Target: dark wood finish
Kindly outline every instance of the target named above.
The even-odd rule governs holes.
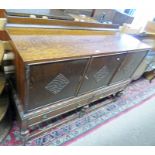
[[[23,61],[22,60],[18,53],[14,50],[15,58],[14,62],[13,62],[15,66],[16,77],[15,81],[16,80],[15,84],[17,85],[13,86],[16,88],[18,92],[18,96],[21,104],[25,112],[26,110],[26,106],[25,108],[24,104],[26,101],[25,97],[26,95],[26,68]]]
[[[0,101],[0,122],[1,122],[4,116],[5,116],[9,106],[9,101],[8,96],[7,96],[3,94],[1,94]]]
[[[21,17],[13,16],[15,17],[11,16],[7,16],[8,22],[8,23],[21,24],[34,24],[45,25],[49,25],[62,26],[62,27],[64,26],[77,27],[94,28],[101,28],[118,29],[119,27],[119,25],[115,24],[107,24],[95,23],[79,22],[78,21],[60,20],[47,19],[33,18]]]
[[[91,17],[95,17],[94,16],[96,9],[92,9]]]
[[[81,87],[78,95],[101,88],[108,86],[110,80],[117,69],[120,65],[126,55],[127,54],[116,54],[118,55],[103,56],[93,57],[90,64],[88,69],[84,76],[84,80]]]
[[[0,18],[6,18],[6,13],[5,9],[0,9]]]
[[[3,141],[6,137],[11,129],[12,125],[12,119],[10,109],[9,109],[4,117],[2,121],[0,121],[0,142],[4,142]]]
[[[0,30],[0,40],[2,41],[6,41],[10,40],[10,38],[8,34],[5,30]]]
[[[38,137],[43,134],[47,132],[51,131],[51,129],[53,129],[67,123],[76,119],[80,117],[78,116],[81,115],[77,112],[78,113],[75,113],[69,116],[65,119],[64,120],[53,123],[50,124],[45,127],[41,130],[36,132],[36,131],[31,132],[29,135],[28,139],[30,139]],[[108,100],[107,100],[103,102],[100,103],[100,104],[93,106],[90,108],[86,109],[84,114],[82,115],[84,116],[86,114],[96,110],[106,105],[107,104],[113,103],[111,102],[114,101],[110,99]]]
[[[86,65],[88,63],[88,59],[86,58],[87,59],[74,60],[58,62],[41,64],[35,65],[30,66],[30,74],[29,72],[30,78],[30,84],[28,90],[29,94],[28,105],[29,103],[28,110],[34,110],[35,108],[39,108],[48,104],[53,104],[58,101],[66,99],[75,97],[77,89]]]
[[[0,93],[1,95],[5,87],[6,81],[4,76],[3,73],[0,73]]]
[[[121,65],[117,72],[112,79],[110,83],[111,84],[115,83],[116,82],[123,81],[128,78],[131,78],[134,73],[134,72],[140,64],[148,52],[147,50],[145,51],[141,51],[140,53],[138,52],[132,53],[128,53],[124,61]]]
[[[129,84],[131,80],[126,80],[126,81],[115,84],[113,86],[109,86],[86,94],[78,97],[73,98],[69,100],[64,101],[57,104],[46,105],[40,109],[27,113],[29,114],[24,114],[23,111],[20,101],[15,90],[13,86],[12,87],[12,93],[14,97],[15,103],[18,110],[19,116],[20,114],[21,119],[25,119],[32,120],[33,122],[37,122],[39,123],[43,122],[42,117],[43,119],[43,116],[48,114],[48,117],[45,119],[44,117],[44,121],[50,119],[62,114],[66,112],[78,108],[76,107],[81,107],[86,105],[97,100],[113,94],[122,90]],[[60,110],[63,112],[55,114],[54,115],[55,111],[59,111]],[[34,124],[30,121],[29,125],[31,126]],[[37,121],[34,121],[33,120],[33,119],[37,119]],[[72,108],[73,107],[75,108]]]
[[[49,106],[47,110],[47,108],[43,108],[42,111],[36,111],[36,113],[29,113],[28,116],[28,125],[31,126],[35,125],[48,120],[57,116],[59,116],[65,113],[70,111],[84,106],[90,104],[90,103],[98,100],[110,95],[115,94],[115,93],[120,91],[124,89],[130,81],[131,80],[129,80],[120,84],[120,83],[113,86],[112,87],[110,86],[106,88],[86,94],[80,97],[78,97],[65,101],[61,102],[61,104],[53,105]]]
[[[88,36],[93,35],[93,36],[96,35],[113,35],[117,33],[119,31],[117,30],[100,29],[92,29],[94,28],[86,29],[88,28],[84,29],[85,30],[75,27],[76,28],[70,27],[72,28],[66,27],[58,27],[48,26],[48,28],[47,30],[47,26],[43,26],[39,25],[38,29],[35,25],[23,25],[11,24],[7,24],[6,29],[7,27],[7,31],[11,33],[13,35],[37,35],[35,36],[42,35],[54,35],[58,36],[67,35],[90,35]],[[18,28],[16,27],[17,25],[18,27]]]
[[[36,136],[47,131],[56,125],[51,125],[44,130],[38,133],[30,133],[29,129],[46,121],[78,108],[88,105],[93,102],[123,90],[130,83],[132,75],[147,53],[150,47],[134,38],[130,36],[117,34],[113,35],[110,34],[111,31],[70,30],[62,29],[36,28],[7,27],[7,31],[11,39],[11,43],[15,57],[14,63],[16,67],[16,86],[17,88],[14,93],[15,104],[19,115],[22,136],[26,139]],[[66,123],[62,121],[58,124]]]
[[[23,138],[27,140],[38,136],[42,133],[42,134],[48,131],[48,129],[51,129],[57,126],[72,120],[71,118],[75,119],[76,118],[80,116],[78,115],[75,116],[77,117],[68,117],[65,122],[63,121],[61,121],[57,124],[52,124],[46,127],[40,132],[40,130],[37,134],[36,132],[29,133],[29,129],[41,123],[42,122],[44,122],[61,115],[72,110],[82,107],[100,99],[105,97],[116,93],[117,92],[124,90],[126,87],[130,82],[130,80],[129,80],[116,84],[113,86],[106,87],[100,90],[94,91],[90,93],[80,96],[82,97],[77,97],[60,103],[56,105],[52,105],[47,107],[42,108],[42,110],[36,110],[35,112],[31,112],[25,115],[24,116],[20,106],[20,102],[18,99],[16,92],[12,89],[13,90],[13,94],[19,118],[20,125],[22,130],[23,134],[26,133]],[[87,113],[88,112],[93,110],[93,108],[92,109],[88,109]],[[101,106],[100,104],[99,106],[95,106],[94,109]],[[108,103],[109,103],[109,101],[102,104],[104,105]]]
[[[89,56],[101,55],[106,55],[120,53],[127,51],[127,52],[144,49],[150,49],[148,48],[150,47],[145,44],[130,36],[126,35],[107,35],[106,37],[102,35],[80,35],[79,36],[78,31],[70,30],[70,34],[61,34],[53,35],[53,30],[47,29],[48,30],[41,29],[37,29],[37,30],[33,32],[26,29],[22,31],[21,31],[20,27],[19,29],[11,30],[8,29],[9,34],[12,40],[14,45],[19,53],[24,62],[31,63],[35,61],[39,62],[40,61],[55,60],[66,59],[70,59]],[[67,33],[68,31],[69,30],[64,31]],[[30,32],[32,32],[31,36]],[[37,31],[38,33],[35,32]]]

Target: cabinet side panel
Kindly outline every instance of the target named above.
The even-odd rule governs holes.
[[[18,53],[14,50],[15,58],[14,62],[15,68],[16,79],[16,83],[14,84],[16,84],[16,88],[19,99],[22,106],[23,107],[24,107],[25,97],[25,80],[26,82],[25,77],[25,70],[24,63]]]

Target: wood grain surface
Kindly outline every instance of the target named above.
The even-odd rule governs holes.
[[[49,19],[33,18],[26,17],[10,16],[8,14],[7,18],[7,22],[9,23],[24,24],[31,24],[48,25],[70,26],[86,27],[101,28],[105,28],[118,29],[119,27],[119,25],[117,24],[110,24],[94,23],[83,22],[77,21],[63,20]]]
[[[45,26],[41,28],[29,27],[28,25],[26,28],[22,27],[16,28],[17,24],[16,23],[15,27],[7,27],[7,31],[12,35],[113,35],[117,33],[118,31],[119,30],[111,29],[113,30],[106,29],[98,30],[94,29],[96,30],[83,30],[71,29],[73,30],[69,29],[61,28],[60,29],[54,28],[47,29],[47,26]]]
[[[9,37],[7,32],[4,30],[0,30],[0,40],[2,41],[6,41],[10,40],[10,37]]]
[[[134,38],[130,36],[126,35],[103,35],[95,34],[93,35],[89,34],[81,35],[82,32],[86,33],[85,32],[84,30],[79,32],[80,31],[69,30],[69,31],[68,35],[63,32],[58,33],[56,34],[52,32],[55,30],[46,29],[48,30],[40,30],[40,33],[35,33],[37,32],[30,34],[30,30],[25,28],[23,32],[19,27],[19,32],[18,29],[13,30],[8,28],[8,32],[12,40],[14,47],[16,48],[24,62],[38,61],[49,60],[54,60],[70,58],[82,57],[95,55],[110,54],[116,53],[118,52],[120,53],[124,51],[138,50],[145,49],[149,49],[150,47]],[[39,29],[36,30],[39,32]]]

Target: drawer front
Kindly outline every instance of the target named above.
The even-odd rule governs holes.
[[[116,55],[106,56],[98,57],[94,57],[89,65],[88,69],[84,77],[84,80],[80,89],[79,94],[80,95],[93,90],[107,86],[114,73],[120,65],[121,63],[124,59],[126,54],[120,54]]]
[[[95,94],[93,99],[92,102],[108,96],[114,94],[115,94],[120,91],[124,90],[126,86],[130,83],[130,80],[126,80],[128,81],[124,81],[120,83],[110,86],[107,87],[97,91],[96,94]]]
[[[117,72],[114,76],[110,84],[116,83],[117,82],[126,80],[130,78],[133,74],[137,68],[140,64],[147,53],[147,51],[141,51],[143,52],[138,52],[128,53],[124,61],[121,65]]]
[[[28,125],[31,126],[35,125],[36,124],[40,124],[38,123],[43,122],[55,117],[70,111],[78,108],[89,104],[92,100],[94,96],[94,94],[89,94],[91,95],[88,95],[84,97],[78,98],[74,100],[66,102],[67,103],[60,105],[62,106],[58,106],[53,109],[51,109],[51,111],[45,114],[39,115],[28,120]]]
[[[44,64],[34,65],[30,66],[30,79],[29,90],[28,109],[29,111],[49,104],[53,104],[58,101],[74,97],[75,95],[76,90],[78,86],[86,66],[88,59],[87,58],[85,59],[77,60],[73,60],[62,62],[57,62]]]
[[[41,113],[34,114],[30,116],[29,117],[28,121],[28,125],[31,126],[38,124],[41,122],[43,122],[60,115],[65,113],[83,106],[87,105],[91,103],[107,96],[118,92],[119,91],[123,90],[130,82],[129,80],[122,82],[118,84],[112,85],[114,86],[109,86],[98,90],[94,92],[83,95],[79,97],[74,98],[70,100],[62,102],[63,103],[56,104],[50,107],[49,110],[47,107],[45,111],[43,109]]]

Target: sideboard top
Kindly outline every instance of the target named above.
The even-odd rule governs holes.
[[[122,34],[108,35],[104,35],[101,33],[102,32],[93,34],[90,33],[82,35],[80,34],[83,33],[79,29],[78,31],[68,30],[68,34],[65,34],[58,30],[58,33],[51,33],[45,31],[49,31],[51,30],[45,30],[44,34],[40,32],[36,33],[31,33],[25,30],[24,33],[19,33],[8,29],[8,32],[10,37],[12,41],[12,44],[16,50],[20,55],[24,62],[30,63],[34,61],[57,60],[83,57],[95,55],[110,54],[119,53],[127,51],[140,50],[145,49],[149,49],[151,48],[147,45],[132,37],[128,35]],[[79,32],[77,33],[72,33],[74,32]]]

